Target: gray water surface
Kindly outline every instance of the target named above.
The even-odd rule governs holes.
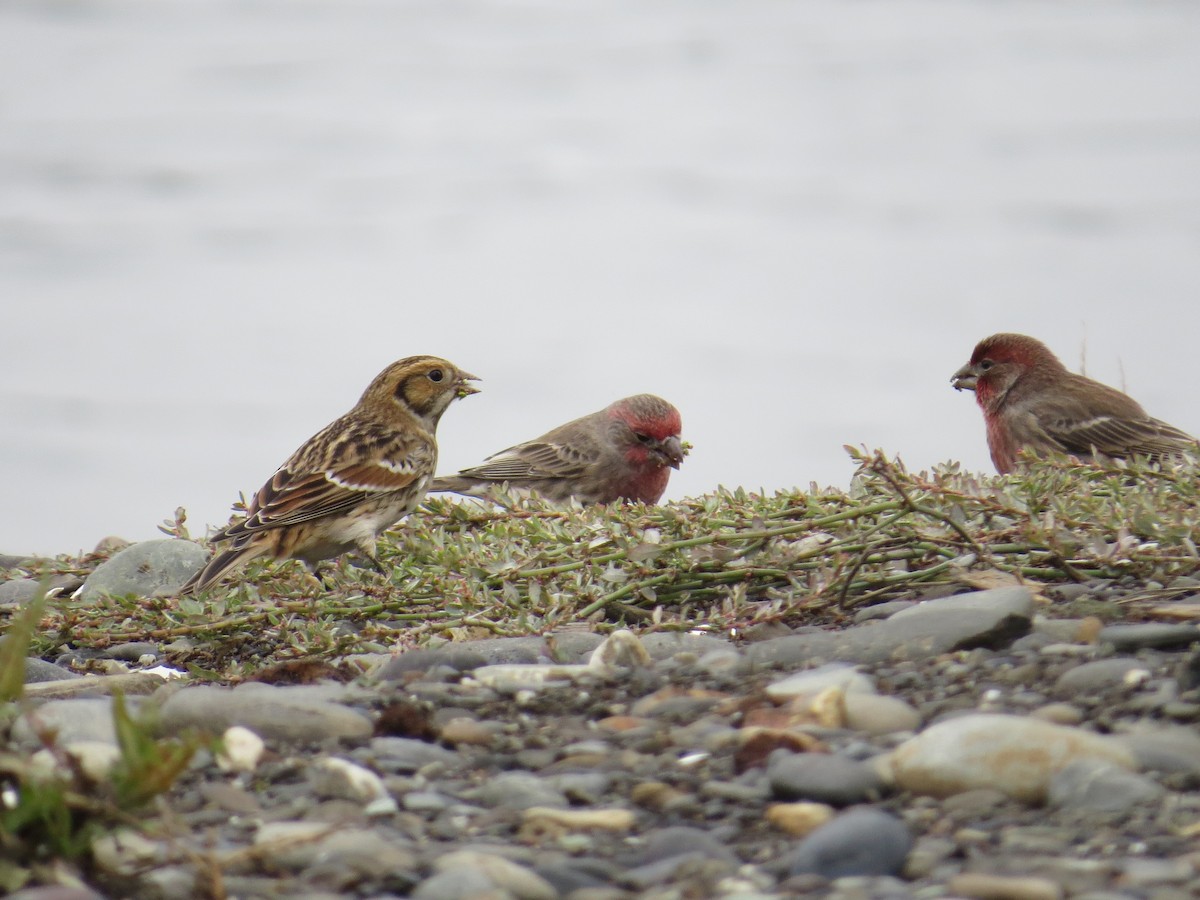
[[[979,338],[1001,329],[1043,338],[1070,364],[1134,394],[1153,414],[1200,433],[1196,349],[1200,318],[1200,5],[1189,2],[924,2],[917,0],[578,2],[212,0],[33,0],[0,4],[0,300],[3,317],[0,551],[53,553],[89,548],[106,533],[144,539],[181,504],[195,529],[222,522],[239,491],[254,491],[301,441],[351,406],[370,379],[394,358],[439,353],[484,378],[483,393],[452,408],[441,425],[442,469],[447,472],[631,392],[656,391],[679,405],[694,451],[669,488],[669,499],[729,486],[845,485],[853,471],[842,444],[881,446],[919,469],[951,458],[990,471],[978,409],[947,382]]]

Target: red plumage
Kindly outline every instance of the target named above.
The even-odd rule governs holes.
[[[978,342],[969,362],[951,377],[955,388],[973,390],[985,420],[987,438],[992,460],[1000,474],[1014,470],[1020,450],[1036,453],[1063,452],[1088,461],[1097,455],[1121,459],[1138,453],[1156,459],[1197,451],[1196,439],[1170,424],[1149,416],[1139,404],[1123,392],[1069,371],[1043,343],[1029,336],[1001,332]]]

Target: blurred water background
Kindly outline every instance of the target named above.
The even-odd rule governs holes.
[[[947,381],[983,335],[1008,329],[1040,336],[1072,367],[1131,391],[1153,414],[1200,433],[1196,349],[1200,326],[1200,4],[1188,1],[817,0],[504,2],[481,0],[8,0],[0,5],[0,298],[4,334],[0,388],[0,551],[54,553],[88,549],[104,534],[152,538],[157,523],[183,504],[195,532],[224,521],[239,491],[253,491],[304,438],[350,407],[370,379],[391,360],[415,353],[441,354],[484,378],[483,393],[453,407],[441,423],[442,471],[450,471],[629,393],[655,391],[679,405],[694,452],[671,483],[668,499],[739,485],[752,489],[847,483],[853,470],[842,444],[881,446],[918,469],[952,458],[990,472],[979,411]]]

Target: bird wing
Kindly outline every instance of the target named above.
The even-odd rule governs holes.
[[[290,458],[256,494],[249,507],[247,518],[216,535],[213,539],[232,538],[250,532],[292,525],[346,512],[371,499],[405,489],[433,470],[436,460],[432,443],[418,436],[395,431],[385,435],[375,430],[368,440],[358,440],[352,435],[328,446],[327,461],[312,459],[316,454],[310,451],[321,446],[320,435]]]
[[[575,478],[584,473],[593,460],[590,454],[572,445],[536,440],[514,447],[491,456],[478,466],[463,470],[460,474],[467,477],[499,482],[506,481],[515,482],[544,478]]]
[[[1083,420],[1056,418],[1043,423],[1046,433],[1069,453],[1086,454],[1094,450],[1106,455],[1121,457],[1136,453],[1154,456],[1179,452],[1196,446],[1196,440],[1179,429],[1153,417],[1130,417],[1102,414]]]

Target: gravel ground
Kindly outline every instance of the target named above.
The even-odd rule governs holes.
[[[1022,586],[905,600],[867,609],[839,628],[773,626],[739,635],[573,631],[272,667],[259,680],[226,687],[137,673],[170,659],[174,650],[148,643],[105,649],[109,674],[81,677],[71,669],[88,648],[56,660],[29,660],[26,710],[12,723],[8,745],[64,771],[78,765],[102,781],[117,755],[112,688],[120,686],[135,709],[154,706],[161,737],[198,733],[224,737],[222,752],[211,741],[140,818],[94,842],[89,863],[59,868],[60,881],[79,873],[89,887],[24,888],[15,898],[408,897],[435,900],[838,897],[1180,898],[1200,895],[1200,689],[1199,631],[1191,624],[1110,624],[1069,614],[1081,600],[1116,605],[1130,588],[1104,583],[1034,593]],[[26,598],[16,580],[0,585],[0,600],[16,605]],[[1190,602],[1182,582],[1174,603]]]

